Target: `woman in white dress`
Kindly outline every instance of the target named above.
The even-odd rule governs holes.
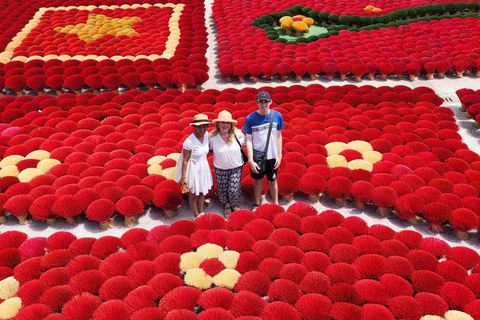
[[[207,160],[207,155],[209,152],[209,136],[207,130],[209,124],[207,115],[201,114],[194,115],[194,121],[190,125],[195,127],[195,132],[184,141],[182,154],[183,156],[182,171],[179,183],[182,187],[187,189],[189,193],[189,204],[195,218],[203,213],[205,196],[213,185],[213,180],[209,164]]]
[[[216,128],[210,133],[210,147],[213,151],[214,155],[214,159],[213,163],[215,170],[215,178],[220,202],[223,204],[225,218],[234,211],[239,210],[239,199],[241,195],[241,188],[242,169],[244,164],[241,152],[241,146],[245,145],[245,136],[241,131],[235,128],[236,120],[233,120],[230,112],[225,110],[218,113],[218,118],[212,121]]]

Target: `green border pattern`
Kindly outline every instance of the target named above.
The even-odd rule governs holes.
[[[374,16],[344,15],[331,14],[327,12],[321,12],[308,7],[298,5],[288,8],[281,12],[274,12],[268,15],[263,15],[254,19],[249,25],[258,27],[265,30],[269,39],[288,44],[296,44],[302,42],[307,43],[316,41],[322,38],[327,38],[333,35],[338,35],[340,30],[356,31],[369,30],[391,27],[397,27],[421,21],[429,21],[458,18],[479,18],[480,3],[474,2],[460,2],[454,3],[448,2],[443,4],[438,3],[401,9],[384,14]],[[314,35],[302,35],[294,39],[283,37],[279,33],[276,27],[280,18],[284,16],[294,16],[297,15],[302,15],[313,18],[316,25],[326,28],[328,32]]]

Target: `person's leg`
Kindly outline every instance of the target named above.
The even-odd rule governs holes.
[[[197,217],[200,212],[198,211],[197,200],[198,197],[195,194],[189,193],[189,202],[190,208],[195,218],[196,217]]]
[[[259,179],[254,181],[254,197],[255,203],[253,204],[260,205],[261,201],[261,195],[263,187],[263,179]]]
[[[197,198],[197,209],[199,214],[202,213],[203,213],[204,207],[205,196],[204,194],[200,194]]]
[[[250,175],[254,180],[254,204],[251,211],[255,211],[257,207],[261,204],[261,198],[263,186],[263,180],[265,175],[265,171],[260,171],[259,173],[255,173],[251,171]]]
[[[239,210],[239,199],[241,195],[241,185],[242,167],[240,167],[230,170],[230,171],[228,195],[231,205],[233,209],[231,210]]]
[[[229,178],[229,170],[224,170],[215,168],[215,177],[217,188],[218,196],[220,201],[224,207],[226,213],[227,209],[231,207],[231,205],[228,198]]]
[[[275,204],[279,204],[278,201],[278,186],[276,178],[277,178],[278,169],[274,169],[275,164],[276,160],[274,159],[270,159],[272,160],[268,160],[266,168],[267,183],[268,183],[270,194],[272,198],[272,202]]]
[[[271,197],[272,197],[272,202],[275,204],[279,204],[278,199],[278,189],[277,180],[271,181],[269,181],[267,180]]]

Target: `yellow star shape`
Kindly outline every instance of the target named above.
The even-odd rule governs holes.
[[[58,32],[70,34],[77,34],[79,38],[87,42],[92,42],[101,37],[107,34],[110,34],[116,37],[122,35],[133,36],[138,34],[132,27],[134,23],[138,22],[142,20],[140,17],[132,17],[114,18],[99,14],[90,14],[87,19],[86,23],[81,23],[74,25],[68,25],[64,27],[58,27],[53,30]]]

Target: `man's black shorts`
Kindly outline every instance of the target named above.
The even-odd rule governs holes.
[[[263,179],[265,175],[267,176],[267,180],[272,182],[276,180],[278,171],[278,169],[274,169],[276,161],[276,159],[270,159],[266,161],[265,170],[266,171],[259,171],[259,173],[258,174],[251,171],[251,177],[256,180],[261,179]]]

